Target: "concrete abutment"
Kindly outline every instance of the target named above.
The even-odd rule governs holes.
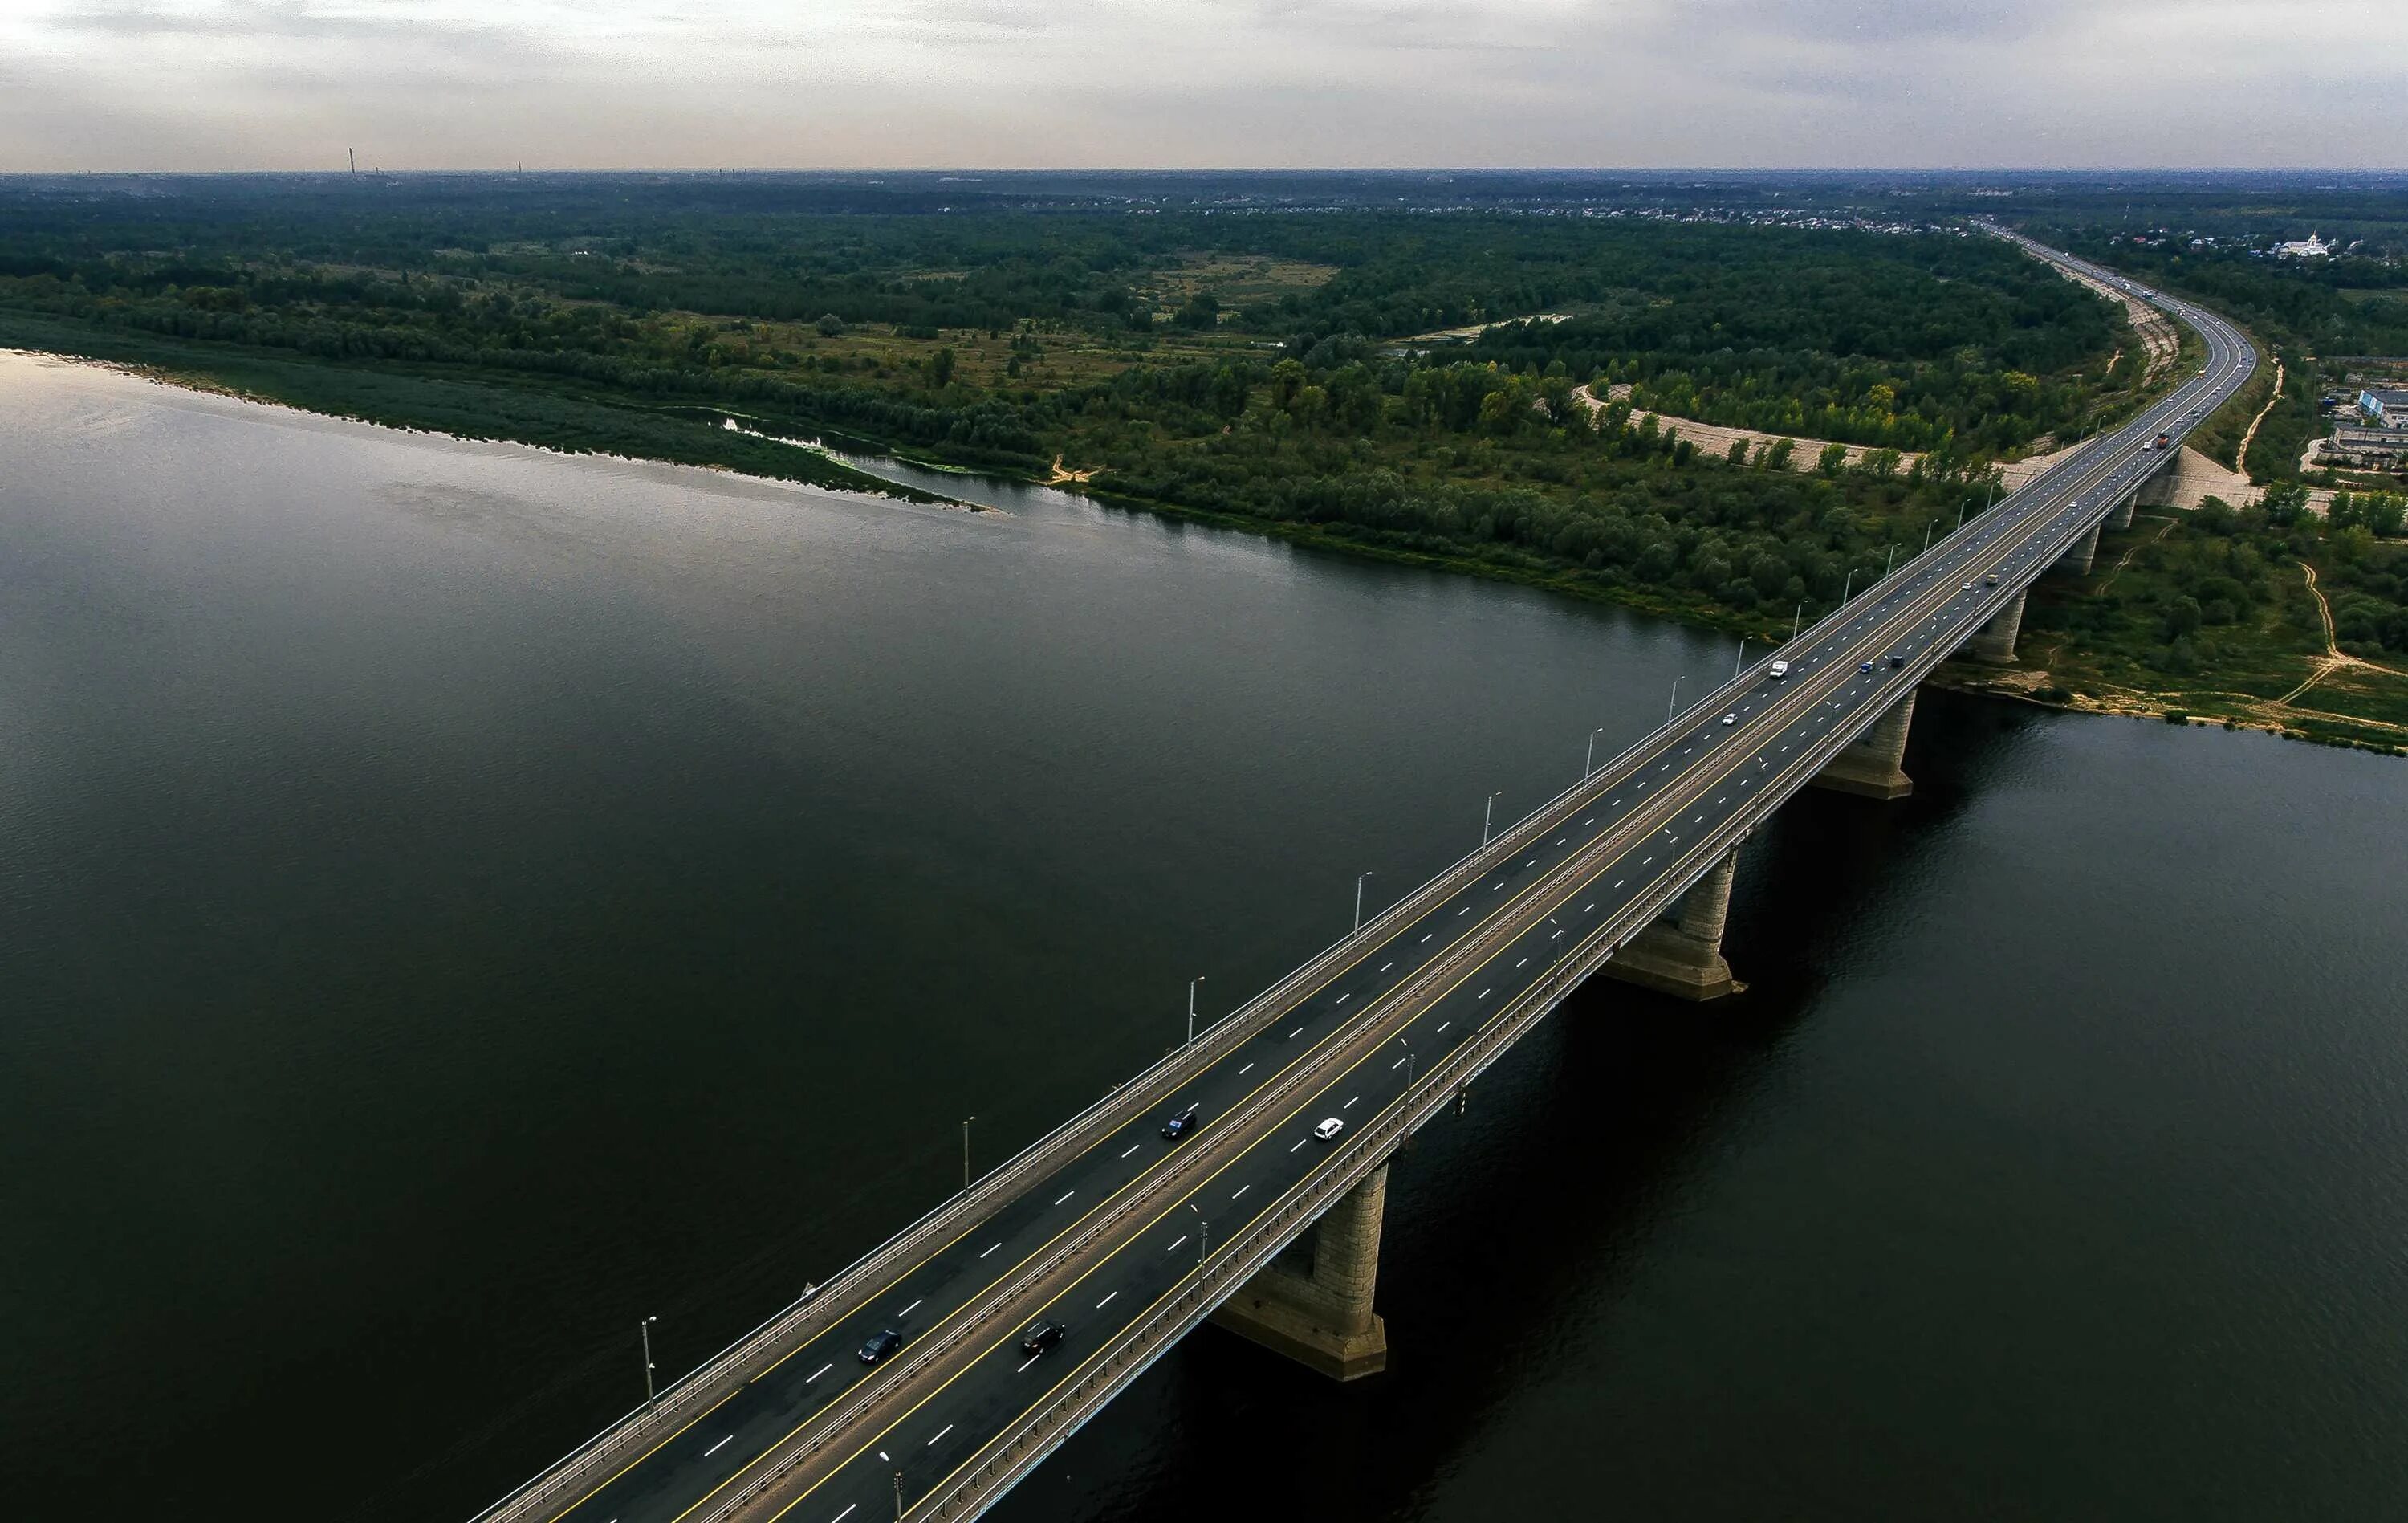
[[[1598,970],[1603,975],[1683,999],[1703,1001],[1741,991],[1746,986],[1735,979],[1720,950],[1738,856],[1736,845],[1665,914],[1635,936]]]
[[[2087,575],[2092,568],[2099,541],[2100,528],[2095,524],[2064,552],[2049,568],[2049,574],[2076,577]]]
[[[1318,1221],[1211,1315],[1214,1324],[1340,1382],[1383,1372],[1388,1359],[1384,1322],[1372,1308],[1389,1165],[1385,1161],[1326,1210]]]
[[[1961,653],[1975,659],[2001,663],[2013,663],[2016,654],[2016,642],[2026,604],[2026,593],[2018,592],[1964,644]]]
[[[1912,781],[1901,768],[1915,700],[1915,691],[1912,689],[1862,735],[1833,757],[1811,782],[1812,786],[1884,800],[1906,797],[1913,790]]]

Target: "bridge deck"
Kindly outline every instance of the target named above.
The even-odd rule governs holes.
[[[2143,448],[2159,431],[2178,435],[2240,387],[2257,362],[2242,336],[2210,313],[2160,298],[2208,339],[2208,366],[2165,398],[1863,594],[1254,1001],[1190,1050],[1175,1055],[683,1382],[651,1414],[638,1413],[486,1513],[480,1523],[566,1517],[608,1523],[694,1523],[738,1517],[826,1523],[889,1516],[901,1501],[914,1518],[974,1516],[1255,1270],[1690,884],[2112,510],[2163,457]],[[1020,1332],[1040,1315],[1069,1326],[1064,1344],[1036,1360],[1018,1353]],[[904,1350],[872,1368],[854,1356],[870,1333],[891,1326],[906,1335]],[[1175,1144],[1158,1135],[1163,1112],[1194,1102],[1207,1124]],[[1334,1143],[1311,1135],[1324,1116],[1347,1124]],[[1784,682],[1766,676],[1772,659],[1790,662]]]

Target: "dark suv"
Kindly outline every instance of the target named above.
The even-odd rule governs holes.
[[[1161,1134],[1165,1139],[1175,1142],[1188,1135],[1200,1125],[1200,1108],[1192,1102],[1181,1112],[1168,1118],[1161,1128]]]
[[[1045,1354],[1061,1343],[1067,1332],[1066,1325],[1048,1321],[1039,1321],[1029,1329],[1020,1343],[1021,1353],[1034,1358]]]
[[[898,1331],[889,1329],[877,1332],[859,1351],[858,1358],[865,1365],[875,1365],[896,1352],[903,1344],[903,1339]]]

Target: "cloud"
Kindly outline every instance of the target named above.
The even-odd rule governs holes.
[[[2325,0],[2311,25],[2258,0],[732,0],[692,9],[652,0],[22,0],[0,9],[0,169],[313,167],[339,162],[342,144],[388,167],[561,166],[1913,165],[2366,164],[2399,157],[2395,82],[2408,75],[2408,41],[2386,0]]]

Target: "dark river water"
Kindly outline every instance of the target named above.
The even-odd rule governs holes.
[[[1178,1041],[1191,976],[1215,1015],[1348,927],[1356,872],[1381,903],[1477,842],[1484,795],[1518,814],[1659,721],[1674,677],[1695,693],[1733,661],[1727,639],[1520,590],[1341,560],[1017,488],[978,488],[1010,511],[982,515],[322,422],[20,356],[0,356],[0,1477],[12,1517],[459,1520],[641,1395],[638,1319],[674,1374],[932,1204],[958,1181],[961,1118],[987,1165]],[[1381,1274],[1391,1372],[1338,1388],[1206,1329],[1026,1482],[998,1517],[1106,1520],[1213,1513],[1326,1519],[2377,1518],[2408,1501],[2408,767],[2353,753],[1927,695],[1900,805],[1802,797],[1749,843],[1727,949],[1749,993],[1704,1009],[1592,984],[1397,1163]]]

